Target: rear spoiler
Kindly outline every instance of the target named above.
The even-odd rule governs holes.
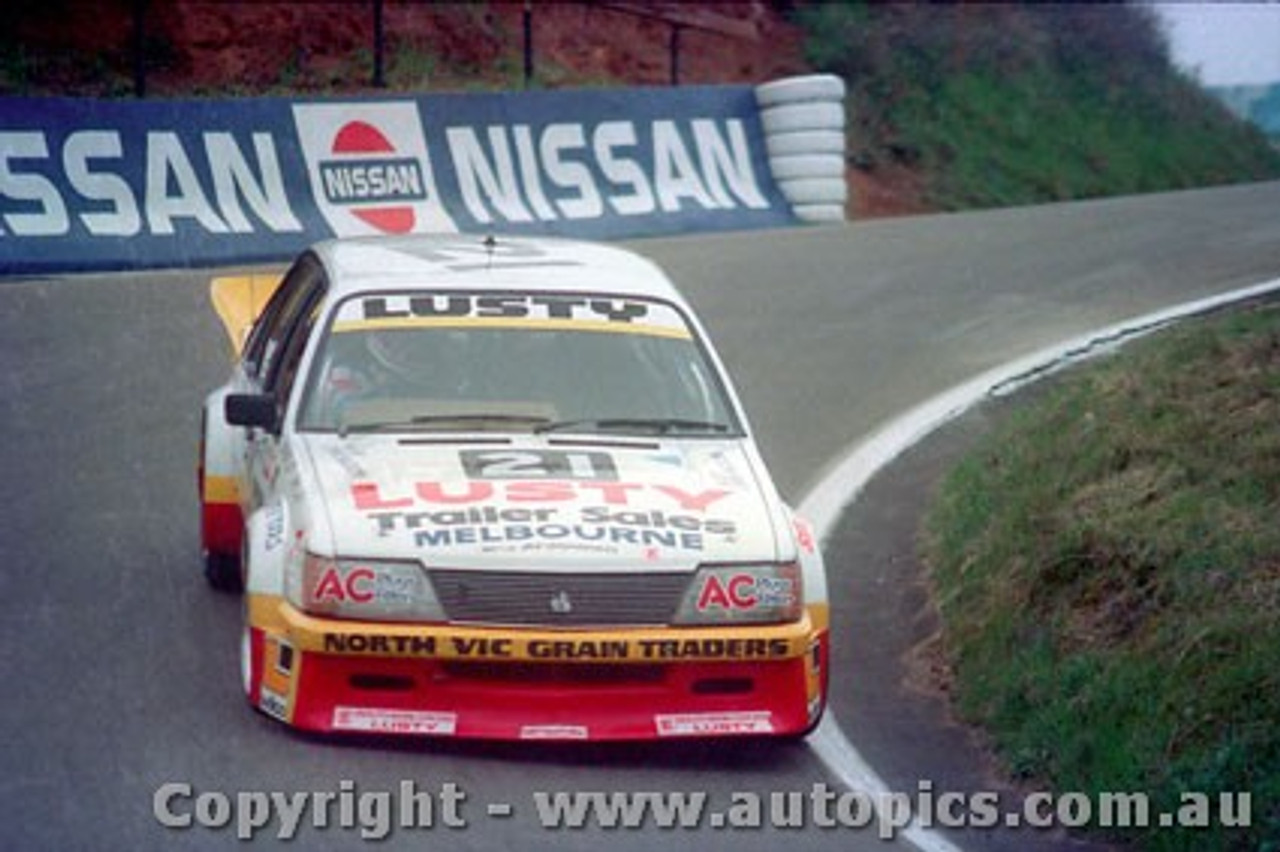
[[[239,355],[253,324],[282,280],[282,274],[272,273],[220,277],[212,279],[210,286],[210,299],[230,339],[233,354]]]

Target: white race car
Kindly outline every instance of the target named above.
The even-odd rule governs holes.
[[[240,349],[233,375],[205,401],[200,477],[205,574],[216,587],[244,589],[243,686],[251,705],[283,722],[308,730],[515,739],[626,739],[736,735],[802,736],[816,725],[824,709],[828,671],[828,608],[823,567],[811,531],[779,498],[718,358],[686,302],[654,264],[620,248],[551,239],[419,236],[330,241],[304,252],[280,281],[245,277],[215,280],[213,298]]]

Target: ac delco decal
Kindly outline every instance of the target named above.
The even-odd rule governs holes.
[[[375,573],[370,568],[357,568],[343,574],[335,568],[329,568],[321,576],[312,593],[314,600],[321,602],[341,602],[350,601],[360,603],[365,603],[373,600],[374,594],[371,588],[375,580]]]
[[[412,102],[379,103],[294,104],[293,112],[317,207],[338,236],[424,231],[457,232],[457,228],[439,200],[417,104]]]
[[[789,606],[795,602],[794,582],[788,578],[759,577],[741,572],[724,579],[714,573],[707,577],[699,593],[696,605],[700,612],[711,610],[751,610],[759,606]]]
[[[416,577],[402,577],[379,574],[364,566],[357,566],[345,571],[330,566],[322,573],[311,590],[311,597],[317,604],[364,603],[397,604],[412,601],[419,591]]]

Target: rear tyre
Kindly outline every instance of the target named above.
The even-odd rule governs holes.
[[[237,557],[221,553],[206,551],[204,555],[204,574],[210,586],[217,590],[225,592],[241,592],[243,587],[240,561]]]

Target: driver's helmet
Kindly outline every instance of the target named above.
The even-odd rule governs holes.
[[[421,339],[425,336],[415,330],[384,330],[370,333],[367,340],[368,351],[378,368],[397,375],[410,376],[424,368],[424,346]]]
[[[401,378],[419,383],[436,377],[454,380],[465,360],[467,336],[464,332],[453,330],[412,328],[381,330],[368,334],[367,349],[378,370]]]

